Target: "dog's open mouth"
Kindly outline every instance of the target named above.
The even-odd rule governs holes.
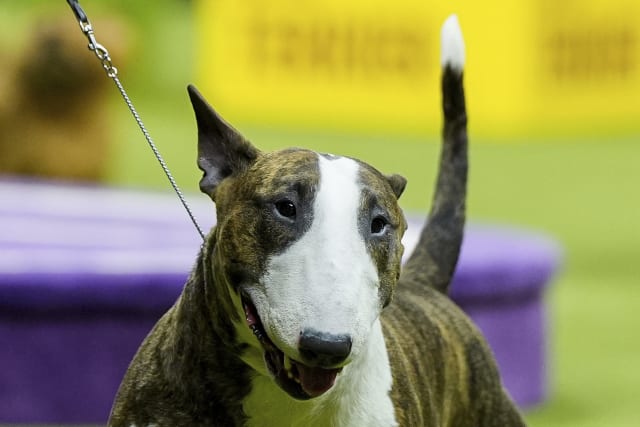
[[[261,343],[264,349],[264,357],[268,368],[278,385],[291,396],[300,400],[305,400],[322,395],[332,387],[338,374],[343,368],[326,369],[319,367],[312,367],[291,359],[280,350],[271,340],[266,333],[255,307],[248,296],[242,295],[242,301],[247,323],[252,332]]]

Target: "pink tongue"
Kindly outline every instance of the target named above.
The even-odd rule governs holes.
[[[326,369],[315,367],[311,367],[300,364],[295,365],[298,370],[300,383],[303,389],[309,396],[314,397],[320,396],[332,387],[335,381],[337,375],[341,369]]]

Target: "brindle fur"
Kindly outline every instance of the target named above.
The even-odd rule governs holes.
[[[229,358],[228,354],[240,354],[244,347],[237,343],[232,322],[235,311],[231,306],[230,297],[225,287],[206,288],[216,282],[210,261],[216,248],[215,233],[211,232],[180,297],[175,304],[159,321],[142,344],[129,368],[118,392],[108,425],[113,426],[242,426],[245,420],[241,405],[243,397],[250,392],[249,369],[239,358]]]
[[[481,334],[462,311],[445,295],[457,262],[464,227],[467,162],[466,110],[461,74],[446,68],[442,81],[443,105],[445,120],[440,168],[434,200],[427,225],[423,229],[417,246],[403,269],[392,304],[382,313],[383,330],[391,363],[394,382],[392,393],[397,420],[401,426],[485,426],[489,427],[522,426],[524,422],[503,389],[493,357]]]
[[[292,183],[283,177],[297,176],[313,191],[317,174],[308,172],[310,152],[300,149],[262,155],[220,119],[217,126],[204,130],[226,140],[226,144],[200,146],[199,166],[206,172],[200,187],[216,201],[218,224],[209,235],[180,299],[160,320],[141,346],[126,375],[116,398],[109,423],[111,427],[146,426],[242,426],[246,422],[241,403],[251,390],[250,369],[239,357],[245,347],[237,341],[233,322],[240,320],[232,301],[235,285],[257,276],[263,267],[261,254],[269,253],[271,245],[258,223],[260,204],[255,202],[259,180],[286,187]],[[382,312],[382,323],[393,376],[392,398],[399,426],[503,427],[525,425],[502,387],[494,360],[480,332],[445,294],[456,264],[463,232],[467,165],[466,117],[461,74],[446,68],[443,78],[443,101],[445,121],[440,169],[433,207],[416,249],[401,274],[390,305]],[[379,174],[377,180],[399,196],[405,180],[398,176],[384,177],[367,165],[365,174]],[[203,141],[202,116],[206,105],[194,89],[190,91]],[[396,281],[399,275],[399,257],[394,256],[386,280]],[[384,285],[382,300],[388,303],[395,283]],[[224,259],[227,253],[237,254],[237,259]],[[210,164],[220,160],[213,173]],[[209,149],[220,150],[215,153],[202,153]],[[375,258],[387,255],[373,252]]]

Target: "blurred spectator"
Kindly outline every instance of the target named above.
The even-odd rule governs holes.
[[[35,22],[24,48],[10,58],[3,58],[3,69],[0,73],[0,174],[23,175],[91,181],[98,181],[104,177],[109,157],[109,141],[106,87],[111,84],[95,55],[87,50],[87,42],[70,14],[66,13],[58,18],[48,17]],[[119,21],[112,18],[104,21],[99,20],[99,41],[107,47],[112,57],[116,54],[120,66],[125,55],[123,24]]]

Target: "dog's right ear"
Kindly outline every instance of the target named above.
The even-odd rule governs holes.
[[[259,155],[259,151],[236,130],[215,112],[193,85],[188,85],[188,92],[195,113],[198,129],[198,168],[203,171],[203,176],[200,181],[200,190],[213,198],[213,193],[222,180],[230,176],[247,169]]]

